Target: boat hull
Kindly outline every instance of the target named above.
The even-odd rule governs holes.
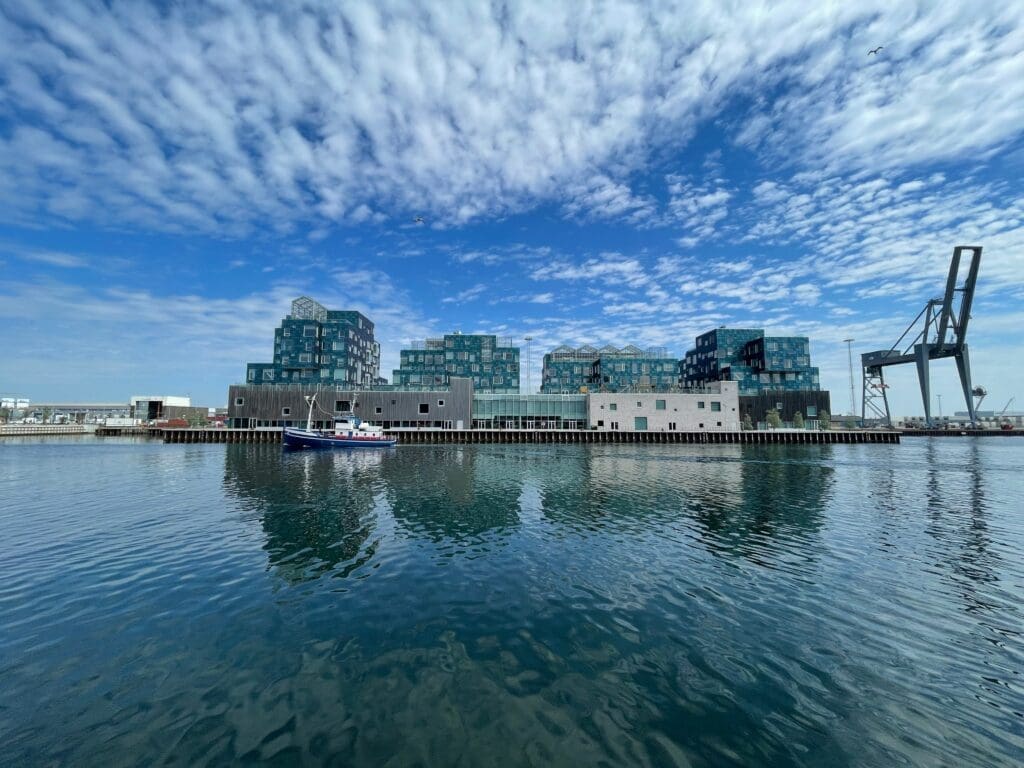
[[[325,435],[320,433],[285,427],[283,433],[282,441],[285,447],[303,449],[363,448],[380,448],[393,447],[397,441],[393,438],[370,436],[347,436]]]

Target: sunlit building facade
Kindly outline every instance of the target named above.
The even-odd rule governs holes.
[[[544,355],[541,392],[549,394],[595,391],[621,391],[631,389],[647,389],[665,391],[678,386],[679,360],[668,356],[664,349],[659,348],[644,350],[632,345],[620,348],[609,345],[599,349],[589,345],[574,348],[563,345]]]
[[[475,392],[506,394],[519,393],[519,347],[498,345],[497,336],[453,333],[440,338],[426,339],[421,347],[400,350],[400,367],[393,371],[392,384],[399,387],[420,387],[429,388],[446,386],[452,378],[466,378],[472,380]]]
[[[718,328],[697,337],[695,347],[687,352],[680,364],[680,376],[685,387],[699,387],[715,381],[734,381],[738,383],[740,395],[756,395],[768,391],[818,391],[820,387],[818,368],[810,365],[809,341],[807,337],[765,337],[762,329],[740,329]]]
[[[289,383],[328,384],[344,387],[370,388],[380,382],[379,371],[380,349],[374,338],[374,324],[360,312],[349,310],[329,310],[308,297],[301,297],[292,302],[291,312],[275,331],[273,363],[249,363],[247,371],[247,383],[254,385]]]

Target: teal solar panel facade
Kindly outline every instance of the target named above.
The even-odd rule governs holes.
[[[347,387],[370,388],[379,382],[379,347],[374,338],[374,324],[360,312],[348,310],[329,310],[306,296],[292,302],[292,311],[275,331],[273,363],[248,363],[246,381],[254,385],[287,383],[326,384]]]
[[[422,348],[400,350],[400,368],[393,370],[393,384],[397,386],[422,387],[426,388],[446,386],[452,377],[472,379],[475,392],[519,393],[519,347],[498,346],[496,335],[446,334],[442,339],[426,339]]]
[[[740,395],[753,395],[768,391],[816,391],[820,389],[819,370],[810,364],[809,341],[807,337],[765,337],[762,329],[735,329],[719,328],[697,337],[695,347],[687,352],[680,364],[680,372],[685,387],[698,387],[714,381],[725,380],[738,382]]]
[[[561,346],[544,355],[541,390],[545,394],[576,393],[590,391],[621,391],[631,389],[647,389],[657,391],[666,391],[679,386],[679,364],[677,358],[669,357],[662,349],[644,350],[631,345],[623,348],[608,346],[598,349],[589,345],[576,348]]]

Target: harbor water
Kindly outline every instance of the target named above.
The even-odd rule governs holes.
[[[1021,765],[1024,748],[1024,440],[907,438],[901,445],[542,445],[404,446],[391,450],[287,452],[277,445],[190,445],[86,437],[8,440],[0,446],[0,765],[206,765],[239,764],[385,766]]]

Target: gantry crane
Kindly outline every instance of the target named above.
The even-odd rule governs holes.
[[[882,418],[888,426],[892,424],[883,372],[885,367],[909,363],[916,364],[923,401],[926,426],[932,426],[929,361],[951,357],[955,360],[972,426],[976,424],[976,413],[971,382],[969,358],[966,336],[982,250],[981,246],[956,246],[954,250],[944,296],[929,301],[910,325],[889,349],[862,354],[863,379],[862,419],[869,417]],[[961,259],[964,252],[970,252],[970,261],[963,284],[958,285],[961,268]],[[915,336],[910,334],[920,327]]]

